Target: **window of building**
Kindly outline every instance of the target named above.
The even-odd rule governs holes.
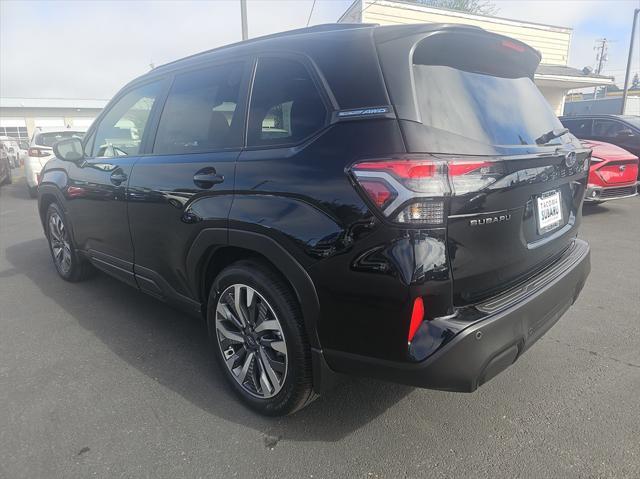
[[[244,67],[243,63],[234,63],[177,75],[171,89],[163,110],[156,137],[153,152],[157,154],[181,154],[216,150],[241,146],[243,115],[235,111],[241,95],[240,90]]]
[[[140,147],[144,132],[152,107],[161,87],[160,81],[139,87],[128,92],[110,109],[102,119],[96,130],[93,152],[93,157],[109,157],[135,155],[140,152]]]
[[[290,59],[266,57],[259,60],[252,95],[249,118],[248,146],[296,144],[323,128],[327,119],[327,111],[320,94],[308,71],[300,62]]]

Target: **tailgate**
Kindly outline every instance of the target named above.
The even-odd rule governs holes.
[[[448,245],[454,283],[454,301],[458,304],[467,304],[490,296],[536,273],[559,257],[577,234],[586,181],[589,150],[574,151],[576,158],[567,160],[566,154],[533,157],[524,155],[494,161],[494,182],[481,190],[452,197],[448,222]]]

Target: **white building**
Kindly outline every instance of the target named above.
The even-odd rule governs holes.
[[[50,128],[74,128],[87,129],[109,100],[95,99],[45,99],[23,98],[0,98],[0,136],[8,136],[20,139],[29,139],[37,127]]]
[[[489,31],[511,37],[526,43],[540,52],[543,58],[533,79],[558,116],[562,114],[565,94],[572,89],[614,84],[612,78],[587,73],[567,65],[572,34],[571,28],[546,25],[429,7],[420,4],[394,0],[355,0],[339,20],[342,23],[376,23],[382,25],[390,25],[424,23],[451,23],[477,26]]]

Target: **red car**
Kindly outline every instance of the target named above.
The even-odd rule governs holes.
[[[615,199],[630,197],[637,194],[637,184],[639,161],[638,157],[619,147],[608,143],[590,140],[582,140],[582,143],[593,151],[585,197],[585,201],[595,203]]]

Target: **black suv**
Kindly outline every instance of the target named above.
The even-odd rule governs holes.
[[[325,25],[264,37],[199,54],[157,68],[127,85],[117,94],[82,139],[63,140],[54,146],[57,158],[46,163],[39,188],[39,210],[57,271],[65,280],[78,281],[94,266],[145,292],[205,317],[213,351],[232,387],[247,404],[264,414],[288,414],[306,405],[340,373],[368,375],[417,386],[454,391],[472,391],[510,365],[557,321],[576,299],[589,273],[589,246],[577,238],[590,154],[559,122],[531,80],[541,55],[521,42],[471,27],[432,24],[382,27],[371,25]]]

